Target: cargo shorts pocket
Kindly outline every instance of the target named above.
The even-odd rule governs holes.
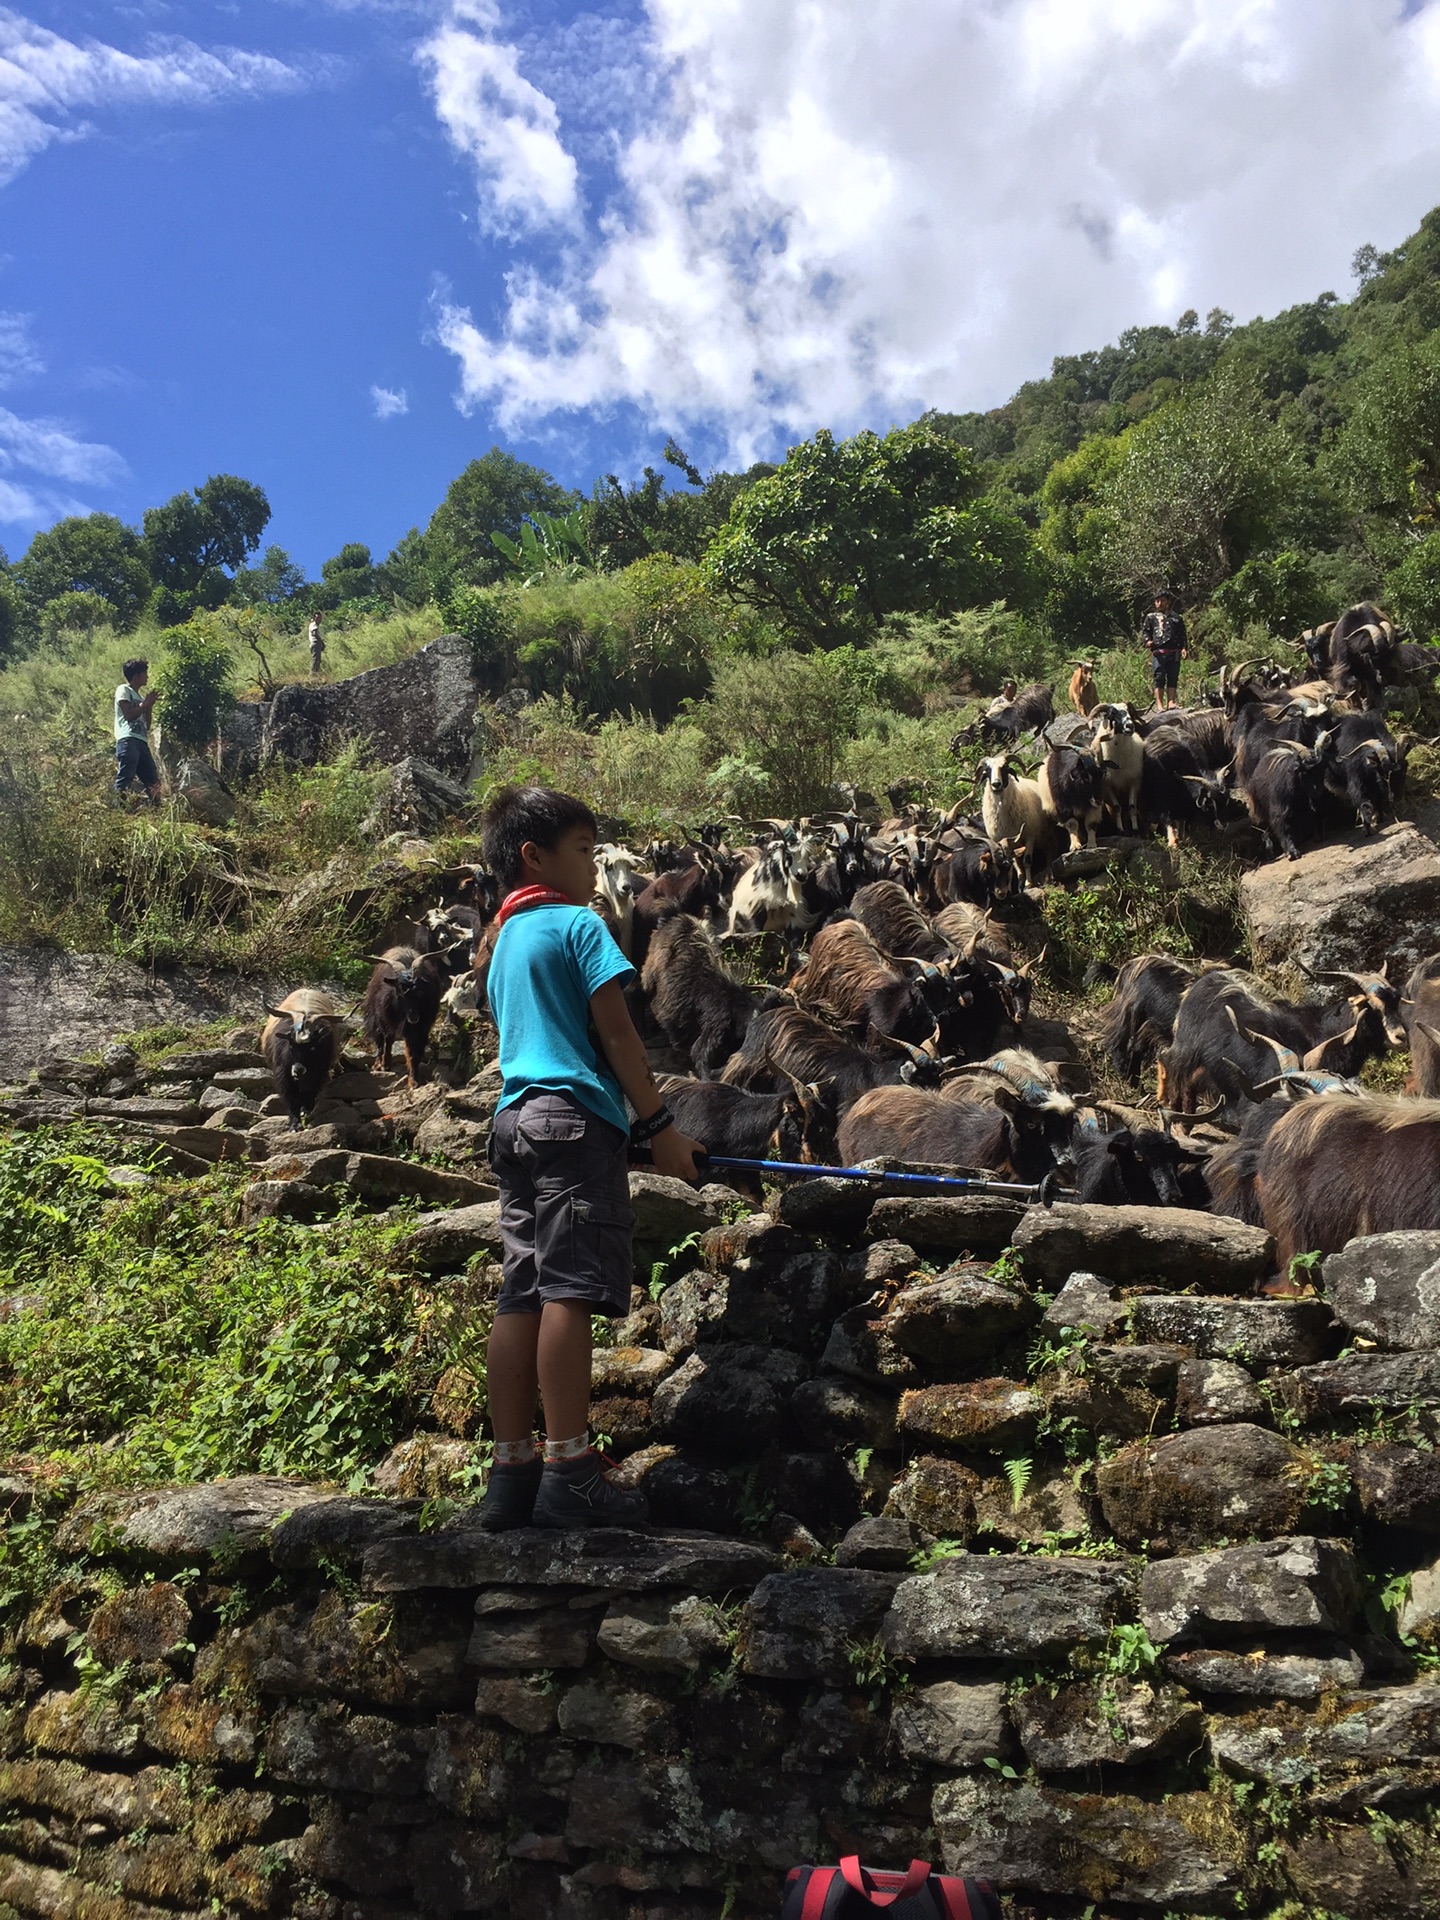
[[[574,1270],[596,1288],[598,1297],[608,1297],[623,1309],[627,1307],[633,1278],[632,1232],[635,1219],[634,1209],[624,1200],[576,1196],[571,1203]]]

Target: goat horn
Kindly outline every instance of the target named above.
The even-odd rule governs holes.
[[[1440,1032],[1425,1022],[1416,1021],[1416,1029],[1435,1046],[1440,1047]]]

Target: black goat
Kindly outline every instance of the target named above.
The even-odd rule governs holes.
[[[741,1045],[755,1012],[774,998],[744,986],[725,971],[709,931],[689,915],[675,911],[652,934],[642,973],[642,983],[652,1014],[671,1045],[687,1055],[697,1076],[707,1080],[717,1075],[731,1054]]]
[[[1243,791],[1246,805],[1257,825],[1265,832],[1275,850],[1291,860],[1299,860],[1302,846],[1321,838],[1321,811],[1327,773],[1332,762],[1333,735],[1324,734],[1314,749],[1286,741],[1269,747],[1245,777]]]
[[[1326,762],[1325,783],[1328,792],[1342,801],[1362,833],[1376,833],[1403,793],[1407,749],[1398,746],[1378,712],[1343,715],[1336,725],[1333,752]]]
[[[659,1083],[662,1095],[680,1130],[711,1153],[758,1159],[805,1160],[823,1159],[833,1142],[833,1123],[829,1121],[819,1089],[813,1086],[776,1093],[751,1091],[723,1082],[665,1076]]]
[[[363,1001],[363,1030],[375,1056],[377,1072],[389,1072],[391,1052],[397,1041],[402,1045],[406,1063],[407,1085],[413,1090],[420,1080],[428,1039],[438,1013],[446,981],[437,955],[419,953],[411,946],[396,946],[378,956]]]
[[[1023,734],[1048,726],[1054,719],[1053,689],[1039,682],[1026,685],[1006,707],[985,715],[979,723],[980,739],[987,743],[1002,742],[1013,745]]]
[[[1080,1202],[1207,1209],[1210,1197],[1202,1169],[1209,1152],[1206,1147],[1181,1141],[1159,1126],[1106,1130],[1078,1127],[1071,1146],[1077,1195]]]
[[[1117,1070],[1128,1079],[1136,1081],[1173,1037],[1177,1010],[1182,998],[1198,977],[1192,969],[1164,954],[1143,954],[1125,963],[1118,976],[1114,997],[1102,1015],[1101,1040]]]
[[[1051,747],[1037,777],[1047,812],[1068,832],[1072,852],[1084,846],[1095,847],[1097,829],[1103,813],[1103,793],[1104,771],[1094,754],[1071,746]]]
[[[1016,887],[1016,872],[1013,857],[1007,848],[979,839],[968,843],[941,857],[936,863],[935,880],[937,893],[946,902],[964,902],[988,908],[998,899],[1012,897]]]
[[[291,993],[276,1006],[265,1006],[268,1018],[261,1037],[261,1050],[271,1068],[275,1091],[287,1108],[292,1132],[305,1124],[323,1089],[339,1061],[343,1039],[341,1019],[330,996],[319,990],[301,989]]]

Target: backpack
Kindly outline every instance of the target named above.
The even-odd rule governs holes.
[[[836,1867],[800,1866],[788,1872],[780,1920],[862,1920],[883,1910],[891,1920],[1001,1920],[1000,1902],[990,1882],[933,1873],[929,1862],[913,1860],[907,1873],[862,1868],[858,1856],[848,1856]]]

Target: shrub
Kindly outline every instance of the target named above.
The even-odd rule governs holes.
[[[158,715],[165,734],[185,746],[201,750],[213,740],[222,714],[231,699],[239,675],[229,639],[215,619],[200,616],[168,631],[161,644],[161,660],[155,675]]]
[[[768,805],[778,817],[800,814],[828,804],[846,746],[856,733],[862,708],[875,685],[878,669],[874,657],[847,646],[824,653],[779,652],[762,659],[732,658],[719,666],[710,700],[693,708],[693,718],[705,733],[717,758],[740,747],[747,761],[768,776]]]

